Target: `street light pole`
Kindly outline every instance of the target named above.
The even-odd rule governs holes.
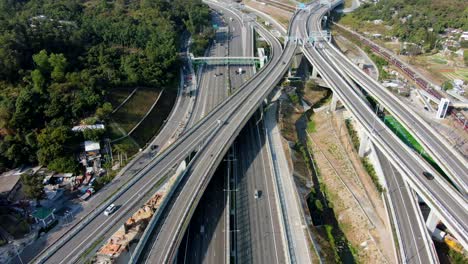
[[[8,242],[11,244],[12,244],[16,254],[21,264],[24,264],[24,262],[23,262],[18,250],[15,243],[12,241]]]

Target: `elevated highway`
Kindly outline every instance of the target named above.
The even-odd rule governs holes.
[[[259,27],[258,29],[270,43],[272,48],[271,60],[258,74],[243,85],[226,100],[216,106],[213,110],[186,132],[172,145],[142,170],[129,182],[125,184],[105,202],[85,218],[58,242],[50,247],[34,260],[35,262],[66,263],[76,262],[83,251],[83,241],[90,244],[96,241],[111,228],[122,223],[130,212],[135,211],[142,202],[140,197],[150,193],[154,185],[174,169],[176,165],[186,158],[189,153],[199,150],[198,157],[187,172],[187,182],[182,188],[180,195],[174,198],[172,208],[168,213],[141,260],[148,263],[164,263],[172,259],[192,213],[212,174],[240,130],[285,73],[296,50],[298,44],[294,41],[288,41],[283,51],[280,42]],[[375,116],[366,104],[355,94],[328,63],[320,52],[307,44],[303,51],[315,67],[322,67],[322,76],[332,87],[345,104],[364,125],[374,143],[382,149],[385,155],[391,157],[393,165],[404,175],[409,175],[408,182],[425,200],[429,200],[437,211],[450,216],[442,219],[452,229],[458,230],[460,236],[466,238],[465,223],[468,218],[465,210],[466,202],[462,196],[453,193],[453,189],[443,186],[439,178],[431,182],[427,180],[421,175],[422,171],[434,171],[407,147],[402,144]],[[307,19],[307,11],[297,11],[288,31],[296,34],[303,30],[304,37],[308,36],[304,26],[301,26]],[[110,203],[114,203],[120,207],[112,218],[103,217],[102,212]]]
[[[424,220],[417,201],[417,196],[404,180],[401,174],[395,169],[384,155],[376,148],[378,158],[384,172],[387,186],[387,190],[386,195],[388,198],[389,209],[395,226],[396,239],[398,239],[400,260],[404,263],[437,263],[437,256],[434,251],[425,249],[432,247],[429,235],[426,229]]]
[[[347,75],[364,89],[404,125],[423,145],[425,149],[435,160],[448,176],[453,183],[459,190],[464,197],[468,194],[468,161],[459,153],[431,126],[409,108],[388,90],[361,70],[332,45],[325,44],[327,48],[323,50],[326,60],[342,75]]]
[[[313,45],[309,43],[304,45],[303,49],[304,54],[314,67],[318,69],[321,75],[330,85],[334,93],[343,103],[363,126],[369,137],[391,162],[394,167],[401,173],[411,186],[429,205],[460,240],[462,244],[466,245],[467,234],[466,219],[468,219],[468,215],[466,211],[467,205],[465,198],[461,195],[441,177],[439,176],[433,181],[426,179],[422,174],[423,171],[428,171],[438,175],[431,166],[399,140],[373,112],[367,104],[361,98],[358,91],[352,89],[350,83],[347,83],[336,68],[336,62],[327,60],[327,52],[332,47],[325,41],[321,41]],[[327,12],[327,8],[323,7],[312,9],[312,15],[307,19],[307,24],[302,27],[302,38],[309,39],[309,32],[312,31],[316,32],[321,31],[321,22],[323,15]],[[434,254],[433,249],[427,248],[429,255]]]
[[[217,171],[209,185],[207,191],[202,198],[201,202],[203,206],[198,207],[189,225],[178,254],[178,261],[189,264],[190,263],[211,264],[224,263],[229,256],[229,250],[224,249],[229,246],[229,234],[224,231],[230,229],[227,227],[229,214],[223,185],[226,172],[226,168],[221,166]],[[231,67],[224,64],[199,64],[200,69],[197,76],[200,80],[200,85],[193,93],[197,94],[197,99],[196,106],[191,117],[191,125],[199,121],[218,104],[227,98],[229,94],[229,88],[227,84],[229,81],[229,68]],[[233,47],[242,45],[241,38],[241,30],[237,19],[230,20],[228,15],[224,13],[213,11],[212,23],[224,28],[225,30],[218,30],[215,36],[215,40],[205,54],[207,60],[215,57],[240,56]]]
[[[255,28],[270,42],[272,49],[272,57],[267,66],[259,72],[265,71],[271,64],[275,65],[268,75],[262,77],[262,81],[253,87],[247,86],[239,89],[238,93],[251,93],[249,98],[232,114],[228,122],[221,127],[219,132],[220,136],[216,136],[203,152],[204,154],[200,156],[200,162],[196,162],[189,172],[190,176],[180,192],[179,196],[174,198],[172,209],[167,214],[150,243],[148,243],[143,255],[137,262],[148,263],[164,263],[169,262],[174,258],[174,254],[187,225],[188,221],[215,169],[244,125],[258,107],[263,103],[263,99],[268,95],[285,73],[292,58],[296,50],[297,43],[291,42],[287,43],[283,53],[281,45],[274,37],[260,27]]]
[[[109,193],[109,198],[86,216],[81,221],[75,225],[55,243],[49,246],[32,261],[36,263],[75,263],[86,249],[83,244],[90,245],[101,239],[103,235],[113,228],[123,223],[131,213],[136,211],[144,202],[142,198],[151,193],[155,184],[174,171],[175,167],[191,153],[201,148],[215,134],[210,145],[201,150],[200,159],[202,164],[195,167],[204,170],[215,168],[228,148],[237,134],[274,86],[286,72],[289,61],[295,51],[296,44],[289,45],[286,53],[282,53],[281,44],[267,32],[259,28],[259,32],[265,36],[272,46],[271,59],[256,75],[244,84],[226,100],[219,104],[201,120],[196,123],[171,145],[134,176],[129,182],[122,183],[120,188],[113,193]],[[102,213],[111,202],[115,204],[120,208],[110,217],[106,217]],[[284,64],[280,63],[282,59],[286,60]],[[202,172],[200,175],[211,174]]]
[[[242,127],[249,115],[235,115],[223,129],[232,130],[228,134],[230,138],[216,138],[207,149],[207,158],[212,157],[213,160],[205,162],[197,162],[189,172],[190,177],[182,189],[179,196],[174,198],[173,207],[164,219],[145,252],[142,260],[146,263],[162,263],[170,261],[174,256],[174,252],[180,242],[180,233],[185,230],[187,219],[189,219],[192,211],[211,176],[213,170],[219,162],[221,157],[228,150],[226,146],[233,142],[233,136],[238,134],[239,123]],[[422,171],[434,171],[407,147],[380,121],[376,121],[376,117],[369,107],[350,87],[323,59],[316,49],[311,49],[312,56],[305,50],[305,54],[315,66],[321,65],[325,67],[323,77],[334,87],[343,87],[344,92],[337,89],[340,99],[342,96],[346,106],[352,109],[353,114],[362,122],[376,144],[383,149],[385,154],[392,158],[394,165],[406,175],[411,175],[415,177],[411,183],[416,190],[424,190],[421,192],[438,206],[439,211],[445,211],[445,205],[440,205],[428,188],[428,181],[422,175]],[[282,76],[287,69],[281,65],[289,65],[291,57],[294,53],[298,43],[290,41],[286,45],[280,60],[272,59],[278,65],[270,75],[273,79],[265,78],[264,81],[278,81],[278,76]],[[295,15],[290,26],[289,34],[301,34],[300,30],[304,29],[302,39],[307,39],[308,34],[304,25],[301,29],[301,22],[308,20],[307,11],[298,11]],[[452,226],[463,224],[466,217],[466,211],[453,210],[450,220],[454,220]],[[273,86],[276,82],[272,82],[267,86],[259,85],[258,90],[262,90],[263,94],[257,99],[262,99],[270,90],[269,86]],[[458,209],[462,208],[464,201],[457,198],[450,197],[445,200],[459,205]],[[261,100],[252,106],[244,106],[251,112],[258,106]],[[441,194],[448,196],[452,196],[442,187]],[[424,248],[429,251],[428,255],[433,255],[432,248]],[[234,119],[235,127],[229,126]],[[279,49],[273,45],[274,53]],[[461,226],[460,230],[464,233],[464,227]],[[314,58],[320,58],[316,63]],[[378,134],[373,133],[378,130]]]

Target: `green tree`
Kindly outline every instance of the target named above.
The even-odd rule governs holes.
[[[315,207],[318,209],[316,210],[323,211],[323,206],[320,200],[318,199],[316,199],[315,202]]]
[[[465,67],[466,65],[468,68],[468,50],[464,50],[463,54],[464,60]]]
[[[453,85],[452,81],[448,80],[449,81],[445,81],[442,85],[442,88],[447,91],[448,90],[449,90],[453,89]]]
[[[50,65],[53,69],[51,73],[51,78],[55,81],[60,82],[64,80],[65,76],[65,70],[67,66],[67,61],[64,55],[62,54],[56,54],[52,53],[49,57],[48,61]]]
[[[41,71],[38,69],[36,69],[31,72],[31,76],[35,90],[38,92],[42,93],[46,82],[46,80],[43,75]]]
[[[62,172],[67,173],[72,172],[70,173],[75,173],[79,172],[78,163],[79,162],[71,157],[58,157],[50,162],[48,166],[49,169],[56,172]]]
[[[103,120],[107,118],[112,111],[112,105],[108,102],[106,102],[100,107],[96,109],[96,114],[95,112],[96,117],[100,120]]]
[[[49,60],[49,58],[46,50],[41,50],[40,52],[34,55],[33,56],[33,60],[36,66],[36,68],[40,70],[42,72],[40,73],[46,74],[50,73],[51,67]]]
[[[57,127],[47,127],[41,131],[37,138],[38,144],[39,149],[37,153],[38,161],[43,165],[47,165],[53,160],[63,156],[65,145],[71,138],[70,132],[70,128],[63,126]]]
[[[85,140],[97,141],[101,141],[100,140],[104,134],[105,130],[103,129],[87,129],[83,130],[83,136]]]
[[[0,126],[2,133],[0,144],[0,171],[24,163],[37,163],[47,165],[61,157],[72,157],[71,153],[77,151],[76,137],[68,135],[70,126],[92,116],[100,120],[107,118],[112,109],[111,105],[103,102],[104,98],[115,87],[130,87],[141,86],[162,88],[178,78],[179,60],[177,49],[183,32],[189,30],[194,38],[194,48],[203,53],[214,33],[211,26],[210,8],[199,0],[186,0],[96,1],[90,4],[80,0],[0,0]],[[39,18],[37,14],[45,14],[47,18]]]
[[[15,106],[15,110],[12,117],[10,121],[13,127],[20,129],[29,129],[37,126],[38,122],[39,122],[40,118],[38,117],[40,109],[40,98],[36,93],[29,89],[22,89],[16,99]]]
[[[21,182],[23,185],[23,191],[26,197],[38,201],[43,198],[45,194],[42,182],[43,180],[42,178],[38,176],[31,173],[25,173],[21,175]]]

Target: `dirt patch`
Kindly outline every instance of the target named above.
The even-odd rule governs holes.
[[[268,14],[281,24],[283,26],[287,29],[289,21],[292,15],[292,13],[273,6],[267,4],[263,4],[259,2],[247,0],[243,2],[248,6]]]
[[[302,116],[302,111],[298,109],[295,105],[293,105],[289,98],[285,98],[280,101],[280,125],[281,133],[286,140],[290,142],[297,142],[297,135],[295,127],[296,122]]]
[[[334,115],[323,112],[314,114],[314,118],[316,126],[316,132],[310,133],[310,148],[313,152],[323,183],[326,187],[329,200],[332,204],[340,226],[347,238],[355,249],[359,262],[366,263],[393,263],[393,255],[391,235],[389,230],[383,203],[368,175],[364,171],[358,159],[354,154],[351,143],[345,136],[346,128],[343,124],[337,125]],[[340,141],[341,137],[345,142]]]
[[[304,90],[303,98],[314,107],[318,107],[316,105],[323,100],[323,98],[327,97],[329,93],[329,89],[319,87],[311,89],[305,87]]]

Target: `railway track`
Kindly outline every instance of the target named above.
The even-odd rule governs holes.
[[[286,4],[278,1],[270,0],[258,0],[258,2],[264,3],[271,6],[284,10],[290,12],[294,13],[296,11],[296,7],[295,6]]]
[[[356,38],[362,43],[367,46],[371,48],[372,51],[377,54],[384,58],[385,60],[393,65],[408,76],[418,86],[422,89],[436,98],[440,100],[443,96],[436,90],[425,80],[410,68],[405,66],[400,60],[388,52],[377,45],[370,41],[366,38],[351,31],[346,31],[350,34]],[[462,112],[450,106],[450,114],[455,121],[462,126],[466,132],[468,129],[468,125],[465,120],[467,119]],[[338,24],[340,28],[346,29]]]

